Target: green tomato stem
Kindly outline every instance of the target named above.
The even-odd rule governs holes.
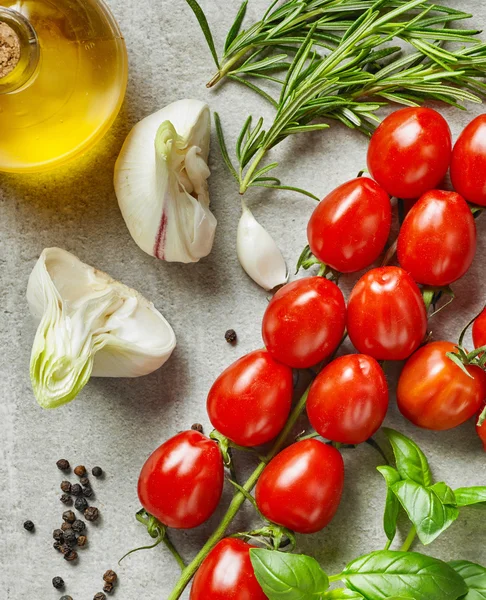
[[[176,548],[171,541],[168,536],[166,531],[163,540],[163,542],[169,550],[179,565],[182,571],[186,568],[186,564]]]
[[[401,551],[405,552],[409,550],[416,537],[416,530],[415,526],[412,526],[408,535],[401,548]]]
[[[167,600],[175,600],[179,599],[201,564],[207,555],[225,535],[226,531],[244,502],[246,498],[244,492],[238,492],[234,496],[225,515],[214,532],[191,563],[184,569],[178,582]],[[246,493],[250,493],[256,484],[266,465],[282,448],[292,429],[305,408],[310,386],[309,386],[294,408],[286,424],[265,460],[260,462],[243,487]]]

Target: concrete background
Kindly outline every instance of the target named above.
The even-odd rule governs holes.
[[[147,535],[133,517],[139,506],[136,491],[138,472],[148,454],[167,438],[198,420],[209,429],[204,400],[212,381],[232,360],[261,345],[260,322],[268,296],[248,279],[239,266],[235,253],[235,235],[239,212],[239,195],[221,160],[215,137],[212,146],[211,203],[219,222],[213,253],[198,265],[165,264],[144,254],[133,242],[122,219],[112,187],[113,164],[126,134],[135,122],[172,101],[188,96],[203,99],[220,112],[230,149],[248,111],[270,117],[271,113],[253,94],[231,84],[210,92],[203,86],[213,72],[212,60],[191,12],[183,0],[109,0],[126,38],[131,65],[127,99],[114,127],[96,149],[74,164],[42,176],[0,176],[0,352],[0,597],[15,600],[27,597],[48,600],[62,596],[51,585],[52,576],[63,575],[73,600],[88,600],[101,589],[101,577],[106,568],[115,568],[121,577],[115,597],[120,600],[164,600],[178,577],[178,567],[163,547],[131,556],[118,568],[116,562],[126,550],[147,543]],[[143,293],[163,312],[174,328],[179,342],[171,361],[153,375],[137,380],[92,380],[73,404],[45,413],[34,401],[29,382],[29,356],[35,331],[25,301],[26,280],[42,249],[57,244]],[[370,447],[344,452],[347,475],[343,502],[333,523],[321,534],[298,538],[299,551],[315,554],[329,572],[337,572],[349,559],[385,545],[381,524],[385,488],[376,468],[381,459]],[[288,184],[301,185],[322,196],[365,166],[366,138],[335,125],[330,131],[287,141],[275,155],[281,160],[280,175]],[[60,524],[59,484],[62,478],[54,463],[61,457],[92,467],[97,463],[106,470],[106,478],[95,485],[102,521],[89,531],[90,544],[77,565],[66,564],[52,549],[51,531]],[[416,429],[401,417],[392,398],[386,424],[412,436],[429,455],[436,480],[446,480],[452,487],[486,484],[484,456],[471,422],[451,432],[432,433]],[[306,242],[305,228],[314,203],[291,193],[256,192],[247,197],[255,214],[279,242],[291,268]],[[455,288],[457,300],[430,322],[436,339],[457,339],[461,326],[479,310],[486,298],[483,258],[486,248],[486,221],[480,218],[478,256],[470,272]],[[464,510],[458,521],[429,548],[430,553],[445,559],[461,558],[486,563],[484,516],[477,507]],[[212,26],[219,49],[237,8],[236,0],[202,0]],[[172,534],[185,559],[193,556],[218,521],[217,514],[209,523],[193,531]],[[468,113],[444,109],[455,136],[483,108],[474,105]],[[486,25],[486,7],[481,0],[451,2],[476,15],[475,26]],[[231,348],[224,340],[224,331],[231,326],[239,333],[239,345]],[[247,17],[257,17],[268,3],[264,0],[251,0]],[[234,526],[247,529],[254,515],[247,505]],[[29,535],[21,526],[28,517],[37,524],[36,535]],[[388,371],[390,382],[394,382],[399,366]],[[244,472],[249,467],[240,457],[237,464]],[[345,288],[348,292],[353,280],[346,277]],[[223,508],[232,493],[226,489]]]

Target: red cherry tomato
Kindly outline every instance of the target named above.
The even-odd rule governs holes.
[[[366,441],[379,429],[386,415],[388,404],[388,389],[386,379],[381,366],[370,356],[356,354],[339,357],[324,368],[312,384],[307,401],[307,413],[312,426],[323,438],[346,444],[358,444]]]
[[[145,510],[169,527],[183,529],[196,527],[204,522],[212,515],[220,500],[223,488],[224,472],[222,456],[217,443],[198,432],[192,430],[182,432],[166,441],[148,458],[141,471],[138,484],[138,493],[140,501]]]
[[[369,355],[378,360],[404,360],[418,348],[426,333],[427,325],[426,309],[419,289],[411,277],[400,267],[383,267],[371,270],[358,281],[351,293],[348,305],[348,332],[352,342],[359,352]]]
[[[338,187],[323,199],[314,210],[307,228],[307,234],[311,252],[322,262],[341,273],[350,273],[366,268],[376,260],[383,250],[389,235],[391,222],[391,204],[387,193],[375,182],[365,176],[350,181]]]
[[[451,167],[451,180],[456,191],[469,201],[482,206],[486,206],[486,184],[484,174],[486,170],[486,113],[475,118],[464,130],[459,137],[453,149]]]
[[[344,333],[346,314],[344,298],[340,289],[333,283],[321,277],[311,277],[295,281],[284,286],[274,295],[267,308],[263,318],[262,333],[264,342],[268,350],[275,359],[291,367],[298,368],[308,368],[330,356],[337,347]]]
[[[483,444],[484,449],[486,452],[486,420],[484,421],[483,421],[481,425],[477,424],[476,425],[476,430],[479,437]],[[477,416],[478,420],[482,413],[482,410]],[[486,409],[486,405],[483,409],[483,410]]]
[[[232,538],[226,538],[219,542],[211,551],[204,560],[195,576],[190,595],[190,600],[268,600],[255,577],[249,554],[249,550],[254,547],[238,539]]]
[[[282,451],[266,466],[257,484],[255,496],[259,510],[269,520],[299,533],[314,533],[325,527],[335,515],[340,502],[344,480],[344,464],[340,453],[334,448],[314,439],[310,439],[295,443]]]
[[[463,276],[468,270],[474,258],[476,250],[476,225],[469,207],[462,197],[453,192],[434,190],[424,194],[410,211],[404,221],[399,234],[397,251],[400,264],[412,277],[418,283],[439,287],[449,285]]]
[[[416,198],[428,191],[437,187],[447,173],[451,158],[451,134],[448,124],[438,112],[429,108],[404,108],[394,112],[384,119],[372,136],[368,151],[368,167],[373,177],[390,195],[402,198]]]
[[[474,322],[472,330],[473,343],[475,348],[481,348],[486,345],[486,309],[484,309]]]
[[[403,415],[417,426],[437,431],[450,429],[460,425],[475,415],[486,400],[486,373],[476,365],[466,367],[472,378],[467,375],[445,355],[455,350],[455,343],[442,341],[431,343],[418,350],[407,362],[400,376],[397,391],[398,406]]]
[[[293,376],[291,368],[275,361],[266,350],[253,351],[241,358],[227,368],[214,383],[208,395],[207,408],[212,425],[220,432],[237,444],[244,446],[255,446],[263,444],[274,438],[286,423],[291,407],[293,391]]]

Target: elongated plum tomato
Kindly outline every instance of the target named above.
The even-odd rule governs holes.
[[[238,539],[232,538],[225,538],[212,549],[199,568],[195,576],[190,595],[190,600],[268,600],[255,577],[249,554],[250,549],[254,547]]]
[[[426,309],[419,289],[411,277],[400,267],[383,267],[371,270],[360,279],[352,290],[348,303],[347,324],[350,339],[359,352],[371,356],[377,360],[402,360],[408,358],[418,347],[425,336],[427,325]]]
[[[275,359],[293,368],[308,368],[330,356],[337,347],[344,333],[346,314],[344,298],[340,289],[333,283],[321,277],[308,277],[285,285],[274,295],[267,308],[263,317],[262,334],[266,348]]]
[[[486,181],[484,175],[486,171],[486,113],[475,118],[464,130],[459,137],[453,149],[451,165],[451,179],[455,190],[468,201],[486,207]]]
[[[319,260],[339,272],[346,273],[358,271],[372,264],[382,252],[389,235],[391,222],[391,206],[388,194],[375,182],[365,176],[350,181],[336,188],[320,202],[312,214],[307,229],[307,235],[311,251]]]
[[[426,192],[437,187],[447,173],[451,158],[451,134],[448,124],[438,112],[429,108],[404,108],[394,112],[384,119],[371,138],[368,151],[368,167],[373,177],[390,195],[406,199],[417,198]]]
[[[473,343],[475,348],[481,348],[486,345],[486,309],[484,309],[474,322],[472,330]]]
[[[291,368],[275,361],[266,350],[253,351],[241,358],[227,368],[217,379],[210,390],[207,401],[207,409],[212,425],[220,432],[234,442],[242,446],[254,446],[263,444],[274,438],[285,425],[290,411],[293,392],[293,376]]]
[[[471,377],[466,374],[445,355],[455,351],[455,344],[445,341],[441,341],[428,344],[416,352],[407,362],[400,376],[397,391],[398,406],[403,415],[417,426],[427,429],[440,431],[454,428],[473,417],[484,404],[486,397],[486,373],[478,366],[467,366],[466,368]]]
[[[463,276],[468,270],[474,258],[476,250],[476,225],[468,205],[461,196],[453,192],[434,190],[424,194],[412,208],[406,217],[399,234],[397,251],[400,264],[411,276],[418,283],[439,287],[449,285]]]
[[[198,432],[190,430],[182,432],[166,441],[148,458],[141,471],[138,484],[138,493],[141,504],[147,511],[168,527],[182,529],[197,527],[210,517],[219,503],[223,489],[224,471],[222,456],[217,443]]]
[[[292,444],[277,455],[265,468],[257,484],[255,496],[258,507],[264,516],[271,521],[299,533],[313,533],[322,529],[331,521],[339,506],[344,482],[344,463],[338,450],[315,439],[309,439]]]
[[[482,411],[477,415],[477,419],[476,430],[478,435],[483,444],[484,449],[486,452],[486,420],[484,420],[480,425],[479,423],[479,419],[482,415]],[[484,406],[483,410],[486,410],[486,406]]]
[[[366,441],[379,429],[386,415],[388,404],[388,389],[386,379],[382,369],[375,359],[365,355],[355,354],[338,358],[325,367],[312,383],[307,402],[307,413],[312,426],[323,438],[346,444],[358,444]]]

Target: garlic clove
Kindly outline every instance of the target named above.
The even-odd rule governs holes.
[[[244,202],[242,202],[242,212],[237,231],[237,253],[240,264],[249,276],[264,289],[268,291],[279,285],[286,283],[288,276],[287,268],[283,256],[274,240],[264,227],[260,225]]]
[[[128,135],[115,165],[114,186],[121,211],[132,237],[143,251],[164,260],[187,263],[194,262],[208,255],[212,248],[217,222],[210,210],[209,190],[207,180],[211,172],[207,166],[210,138],[210,113],[208,105],[196,100],[183,100],[173,103],[139,122]]]
[[[176,344],[175,334],[167,321],[153,305],[136,291],[114,280],[110,276],[83,263],[75,256],[59,248],[50,248],[43,251],[30,276],[27,291],[27,299],[31,312],[39,323],[33,346],[31,358],[31,379],[36,399],[43,408],[53,408],[71,401],[86,384],[91,376],[108,377],[136,377],[150,373],[162,366],[169,358]]]

